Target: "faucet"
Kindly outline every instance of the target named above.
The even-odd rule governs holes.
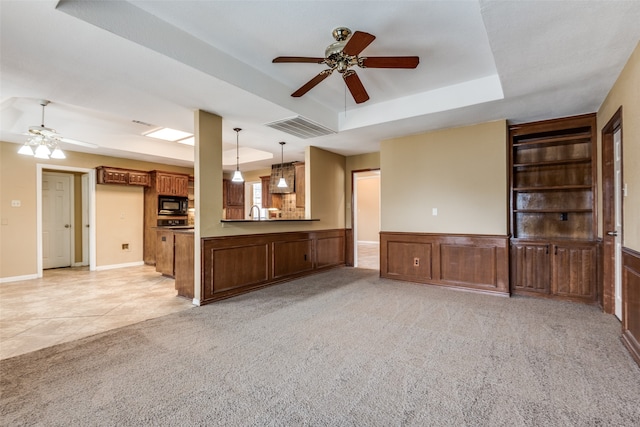
[[[259,222],[260,218],[260,207],[257,205],[253,205],[250,210],[250,215],[255,221],[256,219],[254,218],[257,218],[253,215],[253,211],[255,207],[256,208],[258,213],[257,219]]]

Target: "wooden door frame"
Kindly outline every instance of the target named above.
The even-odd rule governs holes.
[[[620,129],[621,142],[621,160],[620,167],[622,176],[623,171],[622,156],[623,143],[622,114],[622,105],[613,115],[601,131],[602,153],[601,165],[602,169],[602,216],[603,220],[602,239],[603,262],[602,289],[598,292],[601,305],[605,313],[613,314],[615,311],[615,293],[614,238],[607,235],[607,231],[610,227],[615,215],[615,203],[613,190],[614,176],[614,151],[613,136],[616,130]],[[621,198],[620,207],[622,217],[623,211],[623,198]]]
[[[355,236],[355,208],[355,193],[354,188],[355,178],[355,174],[360,173],[367,172],[380,171],[380,168],[369,168],[365,169],[351,170],[351,193],[350,197],[351,203],[351,228],[346,230],[345,243],[346,247],[345,258],[345,265],[350,266],[355,266],[355,240],[357,236]]]

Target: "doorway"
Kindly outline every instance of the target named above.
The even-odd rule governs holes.
[[[36,245],[37,277],[42,278],[44,268],[53,268],[58,265],[50,262],[52,247],[63,254],[66,252],[66,242],[55,241],[52,246],[50,240],[58,237],[51,234],[53,230],[61,236],[65,235],[64,229],[71,231],[78,228],[77,239],[71,238],[69,242],[69,249],[70,264],[67,264],[66,258],[61,262],[67,266],[74,264],[74,248],[82,246],[84,252],[86,247],[86,254],[81,256],[79,251],[77,265],[86,265],[87,258],[90,271],[96,270],[95,191],[95,169],[81,168],[43,164],[36,164],[36,234],[37,240]],[[56,180],[65,175],[74,182],[74,175],[78,175],[81,199],[86,199],[86,205],[83,210],[82,204],[77,204],[77,214],[71,213],[69,218],[64,217],[64,213],[60,214],[59,224],[52,227],[49,223],[51,210],[57,210],[56,203],[64,204],[64,197],[57,198],[57,202],[48,201],[52,194],[51,186],[65,187],[64,178],[59,185]],[[73,197],[74,192],[70,191],[69,197]],[[83,240],[87,241],[87,245],[81,244]],[[45,227],[48,234],[45,237]],[[75,216],[76,221],[72,221]]]
[[[74,199],[73,174],[44,171],[42,178],[42,215],[43,269],[70,267],[74,253],[73,231],[76,226],[73,213]]]
[[[621,321],[623,304],[622,293],[622,245],[623,179],[622,150],[623,137],[622,130],[622,110],[620,107],[602,130],[602,160],[603,216],[603,285],[601,301],[603,309],[606,313],[614,313]]]
[[[353,224],[354,246],[354,267],[380,270],[380,251],[379,244],[380,222],[380,170],[369,170],[365,171],[353,171]]]

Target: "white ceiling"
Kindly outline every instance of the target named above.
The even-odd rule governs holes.
[[[150,139],[141,134],[160,125],[193,132],[194,110],[201,109],[223,116],[223,140],[235,159],[236,126],[242,128],[239,146],[272,152],[275,159],[240,164],[244,172],[280,162],[280,141],[286,141],[284,161],[303,160],[307,144],[346,155],[379,151],[380,140],[437,129],[500,119],[522,122],[596,111],[640,39],[640,2],[634,1],[150,1],[0,1],[0,126],[0,139],[20,144],[28,127],[41,124],[40,98],[52,101],[45,112],[45,124],[67,137],[98,144],[97,150],[66,144],[62,148],[185,166],[193,165],[193,147]],[[330,32],[339,25],[371,33],[378,38],[361,53],[366,56],[418,55],[421,62],[415,70],[356,69],[372,99],[356,106],[338,75],[332,75],[300,99],[289,95],[325,68],[317,64],[272,64],[275,56],[323,56],[325,47],[334,41]],[[331,129],[337,133],[303,140],[270,128],[263,124],[299,115]]]

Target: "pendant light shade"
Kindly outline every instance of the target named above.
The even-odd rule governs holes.
[[[239,132],[243,129],[239,128],[233,128],[236,133],[236,152],[237,156],[236,159],[237,161],[236,170],[233,175],[232,180],[234,182],[244,182],[243,176],[239,170]]]
[[[281,148],[281,176],[279,179],[277,186],[279,188],[287,188],[288,186],[285,179],[284,180],[283,159],[283,148],[285,144],[285,142],[280,142]]]

